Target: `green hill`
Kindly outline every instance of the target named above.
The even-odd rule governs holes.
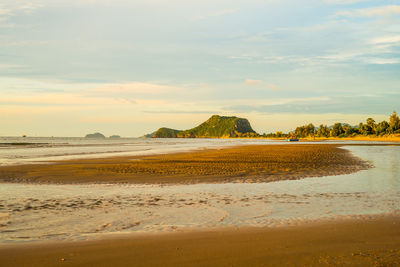
[[[254,137],[259,136],[252,128],[248,120],[243,118],[233,117],[229,117],[214,115],[208,119],[208,120],[196,127],[188,130],[181,131],[168,128],[161,128],[154,134],[153,138],[218,138],[241,137]]]
[[[178,133],[182,132],[183,131],[167,128],[163,127],[156,131],[156,133],[151,137],[158,138],[177,138]]]
[[[154,132],[147,134],[144,135],[139,138],[151,138],[155,135],[157,131],[154,131]]]

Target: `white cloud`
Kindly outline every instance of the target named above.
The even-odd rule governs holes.
[[[18,69],[24,68],[25,67],[24,65],[10,64],[6,64],[0,63],[0,70]]]
[[[36,0],[12,0],[14,1],[7,0],[3,0],[0,4],[0,28],[11,28],[15,26],[14,24],[9,22],[11,20],[10,18],[21,12],[26,13],[31,13],[42,6],[42,1]]]
[[[132,94],[146,94],[153,95],[169,93],[181,91],[185,89],[174,86],[154,84],[155,83],[135,82],[130,83],[125,83],[111,84],[103,85],[97,88],[92,89],[88,90],[93,93],[119,94],[129,95]]]
[[[366,58],[365,61],[366,63],[371,64],[383,65],[386,64],[399,64],[400,62],[400,58],[379,58],[369,57],[371,58]]]
[[[264,82],[261,80],[247,79],[246,81],[245,79],[245,84],[249,86],[260,86],[264,85]]]
[[[346,11],[341,11],[336,13],[335,16],[354,17],[366,17],[387,16],[396,15],[400,14],[400,6],[398,5],[389,5],[387,6],[383,6],[366,8],[354,10]]]
[[[5,10],[6,14],[11,15],[15,13],[15,12],[22,11],[28,13],[29,13],[37,9],[42,7],[44,5],[43,1],[39,0],[15,0],[11,1],[7,0],[4,0],[0,5],[0,15],[4,13]]]
[[[362,2],[368,2],[372,0],[324,0],[325,3],[332,4],[352,4]]]
[[[275,91],[279,91],[280,89],[279,87],[273,84],[268,84],[268,85],[263,81],[261,80],[247,79],[246,78],[245,83],[247,86],[262,87],[268,88]]]
[[[400,35],[391,35],[393,36],[388,36],[378,37],[371,40],[370,43],[375,44],[392,44],[399,43],[400,41]]]
[[[88,106],[92,107],[101,106],[141,106],[147,108],[183,104],[189,100],[171,99],[165,96],[178,93],[181,95],[189,94],[189,98],[198,96],[198,91],[191,95],[191,90],[185,87],[169,85],[163,85],[147,82],[133,82],[109,84],[100,84],[70,83],[63,81],[47,81],[12,78],[0,78],[0,105],[7,106]],[[9,66],[0,64],[0,68]]]
[[[0,16],[9,15],[13,14],[12,13],[12,12],[11,10],[6,8],[1,5],[0,6]]]
[[[269,84],[268,88],[269,87],[271,89],[275,91],[279,91],[280,89],[280,88],[273,84]]]

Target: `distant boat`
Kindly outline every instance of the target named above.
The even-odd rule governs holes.
[[[299,139],[294,138],[290,138],[286,140],[289,142],[299,141]]]

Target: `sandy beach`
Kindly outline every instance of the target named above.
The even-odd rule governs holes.
[[[400,1],[334,0],[312,1],[243,1],[77,0],[0,0],[0,267],[99,266],[187,267],[320,266],[400,267],[400,75]]]
[[[164,234],[117,238],[111,238],[98,241],[85,242],[36,244],[24,244],[0,246],[0,258],[2,266],[398,266],[400,262],[400,217],[389,217],[379,216],[366,220],[350,220],[280,228],[237,228],[184,233]]]
[[[149,156],[118,157],[98,159],[86,159],[52,162],[52,164],[33,164],[29,165],[0,167],[0,182],[73,183],[136,183],[141,184],[178,183],[183,184],[206,183],[243,182],[269,182],[283,180],[293,180],[308,177],[317,177],[342,174],[355,172],[369,167],[368,163],[352,155],[349,151],[341,149],[339,145],[317,144],[295,144],[291,145],[255,145],[190,152]]]
[[[59,161],[48,164],[38,164],[0,167],[1,181],[12,190],[21,191],[18,185],[22,182],[28,195],[21,198],[4,197],[1,232],[7,242],[0,243],[0,261],[2,266],[342,266],[395,266],[400,264],[400,222],[395,177],[388,176],[387,185],[383,184],[383,194],[374,185],[380,173],[395,175],[397,161],[388,161],[392,152],[396,158],[397,148],[383,149],[389,145],[359,146],[351,152],[337,144],[280,144],[276,145],[252,145],[170,154]],[[388,158],[377,156],[366,161],[356,155],[367,155],[369,150],[385,154]],[[379,168],[370,169],[375,162]],[[384,189],[394,187],[393,193]],[[306,179],[295,181],[307,177],[324,177]],[[312,181],[325,180],[319,184]],[[275,181],[279,183],[258,183]],[[34,227],[31,231],[27,225]]]

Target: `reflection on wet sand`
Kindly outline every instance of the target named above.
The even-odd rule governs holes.
[[[193,152],[147,156],[109,158],[99,159],[62,161],[51,164],[42,164],[18,166],[9,166],[0,168],[0,181],[7,182],[66,183],[126,183],[149,184],[179,184],[249,182],[269,182],[283,180],[295,180],[307,177],[317,177],[350,173],[369,168],[370,164],[352,155],[347,151],[335,145],[300,144],[302,145],[262,145],[240,146],[232,148],[217,149]]]
[[[349,147],[354,154],[374,163],[375,168],[351,174],[290,181],[282,181],[271,183],[240,183],[177,185],[107,185],[103,184],[87,185],[62,185],[2,184],[0,198],[0,233],[2,242],[12,242],[20,240],[79,240],[96,238],[104,234],[182,231],[190,229],[208,229],[223,226],[277,226],[296,225],[323,219],[366,218],[378,214],[398,214],[400,204],[400,178],[398,172],[394,172],[400,162],[399,150],[395,147]]]

